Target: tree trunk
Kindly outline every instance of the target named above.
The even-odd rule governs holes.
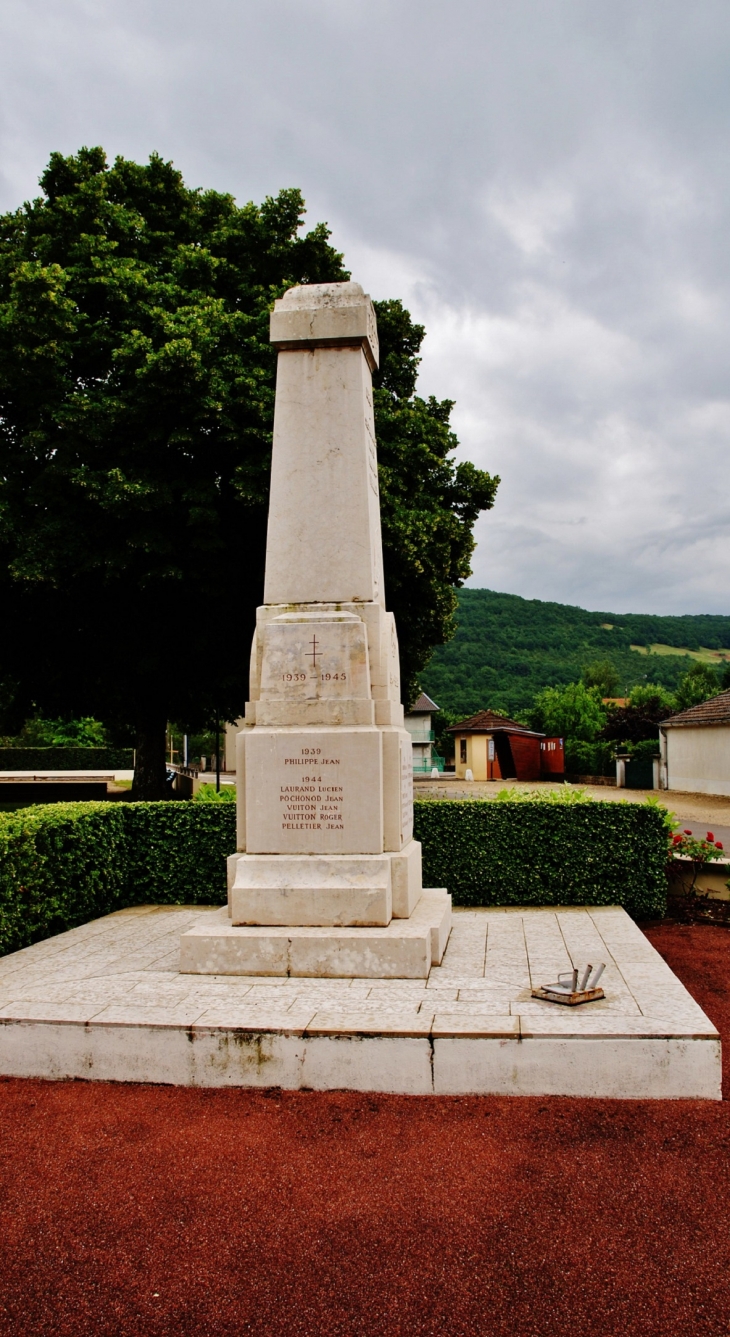
[[[131,794],[132,800],[162,800],[170,798],[166,782],[166,720],[157,718],[138,722],[136,733],[136,752],[134,778]]]

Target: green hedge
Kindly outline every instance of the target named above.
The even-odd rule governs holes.
[[[424,885],[449,888],[455,904],[479,906],[500,904],[543,905],[621,904],[633,916],[662,916],[666,903],[667,830],[657,807],[620,802],[559,803],[469,800],[463,801],[422,801],[415,804],[415,836],[423,842]]]
[[[96,803],[91,802],[36,806],[0,816],[0,953],[9,952],[117,909],[137,904],[223,904],[226,894],[224,857],[235,849],[235,807],[227,805],[170,803]]]
[[[133,749],[80,747],[50,747],[0,747],[0,771],[79,770],[113,769],[126,770],[133,769],[134,759]]]
[[[137,904],[222,904],[225,899],[225,857],[235,849],[235,806],[229,803],[177,803],[76,803],[36,806],[0,816],[0,952],[11,951],[120,908]],[[618,903],[635,915],[662,915],[666,897],[667,834],[660,812],[647,806],[622,803],[493,802],[472,800],[415,803],[415,834],[424,844],[424,884],[448,887],[457,905],[523,904],[528,905]]]

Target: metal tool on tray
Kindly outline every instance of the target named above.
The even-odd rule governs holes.
[[[531,989],[532,996],[544,1000],[571,1006],[600,999],[605,997],[604,990],[597,985],[605,969],[605,963],[600,963],[594,968],[591,963],[586,966],[579,980],[579,970],[575,966],[572,971],[559,974],[557,982]]]

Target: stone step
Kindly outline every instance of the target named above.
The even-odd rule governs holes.
[[[402,850],[375,855],[297,855],[236,853],[228,859],[230,917],[233,925],[256,926],[387,927],[393,917],[409,919],[422,893],[421,848],[418,842],[410,841]]]
[[[386,927],[392,919],[392,902],[390,856],[386,854],[374,856],[256,855],[243,854],[237,860],[235,878],[231,893],[231,921],[234,926],[253,926]]]
[[[346,978],[427,978],[432,965],[440,965],[451,928],[451,896],[443,889],[425,889],[409,919],[393,919],[387,927],[349,928],[334,927],[232,926],[226,908],[209,916],[181,936],[180,972],[192,974],[247,975]]]

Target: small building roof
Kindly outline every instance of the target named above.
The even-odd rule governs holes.
[[[730,688],[706,701],[698,704],[661,722],[660,727],[663,729],[669,727],[688,727],[730,725]]]
[[[446,731],[454,733],[489,733],[500,732],[525,735],[530,737],[543,738],[544,734],[530,729],[508,718],[488,710],[479,713],[451,727]]]
[[[419,713],[431,713],[438,712],[440,709],[427,694],[422,693],[408,712],[409,715]]]

